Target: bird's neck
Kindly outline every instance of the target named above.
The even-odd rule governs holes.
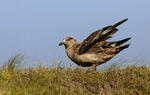
[[[74,49],[70,47],[71,48],[67,47],[69,48],[66,48],[66,53],[69,58],[72,59],[74,53]]]
[[[76,49],[76,45],[77,47],[78,43],[72,43],[67,46],[66,47],[66,52],[68,56],[68,57],[72,58],[74,56]]]

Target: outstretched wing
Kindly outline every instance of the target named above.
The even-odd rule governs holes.
[[[119,29],[115,28],[129,19],[125,19],[113,25],[105,27],[101,29],[96,31],[97,32],[94,32],[90,35],[82,42],[80,47],[78,51],[78,54],[80,54],[84,53],[89,50],[90,47],[94,44],[98,42],[106,40],[112,37],[112,35],[118,31],[118,30]]]

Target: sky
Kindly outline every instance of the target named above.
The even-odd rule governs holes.
[[[21,53],[28,57],[29,62],[39,61],[52,63],[59,58],[68,62],[72,62],[66,56],[64,47],[59,47],[58,44],[64,37],[69,36],[73,37],[79,41],[79,42],[85,39],[88,35],[97,30],[101,28],[115,23],[126,18],[130,19],[129,20],[117,28],[121,29],[115,34],[111,40],[120,40],[128,37],[132,37],[131,41],[128,42],[132,45],[127,49],[118,54],[113,60],[114,61],[118,59],[129,60],[127,59],[144,58],[149,59],[150,55],[150,37],[149,39],[150,32],[149,27],[150,29],[150,0],[90,0],[1,0],[0,3],[0,62],[1,64],[6,61],[11,57],[17,54]]]

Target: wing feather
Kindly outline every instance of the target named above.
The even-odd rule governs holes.
[[[94,32],[90,35],[82,42],[80,47],[78,51],[78,54],[82,54],[89,50],[90,47],[96,43],[102,41],[104,41],[112,37],[112,35],[118,31],[118,30],[119,29],[115,28],[129,19],[125,19],[111,26],[108,26],[98,30]]]

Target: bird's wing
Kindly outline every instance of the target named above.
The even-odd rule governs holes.
[[[101,29],[96,31],[97,32],[94,32],[90,35],[82,42],[80,47],[78,51],[78,54],[82,54],[89,50],[90,47],[96,43],[102,41],[104,41],[112,37],[112,35],[118,31],[118,30],[119,29],[115,28],[129,19],[125,19],[113,25],[105,27]]]

